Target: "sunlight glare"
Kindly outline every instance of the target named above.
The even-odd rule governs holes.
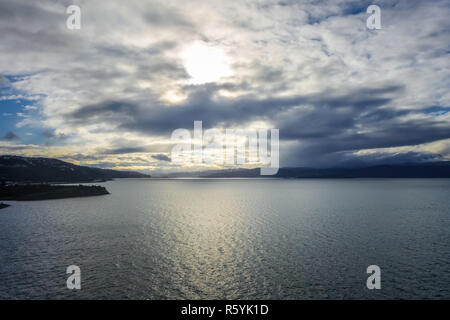
[[[210,46],[203,42],[196,42],[185,49],[182,53],[182,57],[186,70],[191,78],[189,83],[194,84],[201,84],[213,82],[217,82],[220,78],[231,76],[232,72],[231,71],[229,59],[223,51],[219,48]]]

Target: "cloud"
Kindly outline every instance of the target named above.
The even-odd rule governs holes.
[[[66,139],[67,137],[68,136],[64,133],[60,132],[56,132],[55,130],[51,131],[49,130],[47,130],[43,132],[43,136],[47,138],[56,139]]]
[[[0,144],[0,150],[2,153],[9,154],[30,154],[27,152],[39,151],[40,147],[36,145],[19,145],[13,144],[15,145],[9,144]]]
[[[11,131],[8,132],[4,135],[2,139],[5,140],[13,141],[14,140],[19,140],[19,137]]]
[[[123,147],[121,148],[117,148],[104,150],[103,153],[106,154],[120,154],[139,153],[148,152],[148,149],[147,149],[143,147]]]
[[[157,155],[152,155],[152,159],[153,158],[157,160],[171,162],[171,158],[168,156],[164,154],[155,154]]]
[[[71,113],[64,115],[67,121],[75,123],[95,123],[99,121],[113,125],[120,130],[135,131],[152,134],[169,134],[175,129],[192,127],[194,120],[202,120],[206,128],[218,126],[226,126],[241,125],[257,119],[272,119],[283,116],[283,112],[296,111],[295,107],[312,106],[317,118],[327,118],[330,112],[345,113],[347,118],[351,118],[361,112],[385,105],[392,100],[384,95],[402,91],[402,86],[391,86],[381,88],[370,89],[364,88],[342,95],[327,94],[299,95],[261,99],[256,96],[249,96],[233,99],[213,99],[220,88],[212,86],[192,90],[187,102],[176,108],[170,108],[156,101],[140,105],[125,101],[105,101],[95,105],[84,106]],[[309,121],[314,119],[305,120],[322,132],[325,128],[321,128],[320,123]],[[286,138],[291,134],[286,130]],[[301,119],[301,115],[297,115],[296,119]]]
[[[1,5],[0,72],[0,85],[0,103],[16,100],[37,101],[40,109],[25,102],[22,109],[31,111],[15,126],[38,128],[47,139],[58,139],[59,146],[67,148],[57,154],[63,157],[79,154],[95,155],[96,163],[149,164],[156,161],[163,170],[171,168],[172,162],[152,157],[151,153],[164,154],[170,151],[170,133],[177,128],[192,129],[193,121],[202,119],[204,128],[244,127],[259,125],[280,129],[281,149],[281,165],[317,165],[326,166],[347,163],[390,161],[389,159],[450,159],[450,149],[446,148],[450,133],[448,66],[450,35],[450,7],[446,1],[375,1],[382,11],[382,30],[366,29],[367,8],[373,1],[269,1],[190,1],[109,1],[106,6],[100,1],[82,2],[82,29],[76,31],[65,28],[65,8],[69,3],[42,0],[39,4],[23,0],[4,0]],[[222,52],[230,62],[231,74],[213,83],[192,85],[182,55],[189,46],[199,42]],[[44,153],[54,149],[42,142],[39,152]],[[139,161],[130,160],[138,153],[144,158]],[[371,155],[360,153],[369,150]]]
[[[0,74],[0,88],[7,87],[11,84],[10,83],[8,79]]]

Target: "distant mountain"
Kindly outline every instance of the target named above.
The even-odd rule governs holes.
[[[283,168],[279,170],[277,177],[299,178],[450,178],[450,162],[437,162],[435,163],[409,164],[385,165],[379,165],[366,167],[352,168],[333,168],[323,169],[301,168]]]
[[[285,168],[280,168],[277,174],[272,176],[260,176],[260,168],[250,169],[240,169],[214,170],[197,172],[172,174],[168,177],[190,177],[213,178],[450,178],[450,162],[429,162],[431,163],[411,164],[383,165],[353,168],[327,168],[323,169],[303,167]]]
[[[29,182],[89,182],[105,180],[110,180],[116,178],[147,178],[151,176],[140,173],[129,171],[121,171],[81,166],[76,165],[56,159],[46,158],[38,158],[4,155],[0,157],[0,181]]]

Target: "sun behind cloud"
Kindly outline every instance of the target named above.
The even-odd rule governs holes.
[[[187,72],[191,78],[189,83],[198,85],[218,81],[222,78],[232,76],[232,71],[230,65],[230,59],[222,49],[208,44],[202,41],[197,41],[185,48],[181,54],[184,66]]]

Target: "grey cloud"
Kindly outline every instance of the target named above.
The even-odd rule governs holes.
[[[2,152],[6,152],[8,154],[14,154],[18,152],[34,150],[38,151],[39,150],[39,146],[31,145],[0,145],[0,150],[2,150]]]
[[[337,167],[358,167],[375,165],[398,164],[406,164],[426,162],[432,162],[445,160],[442,155],[426,152],[412,152],[408,152],[395,154],[382,152],[364,155],[357,155],[350,153],[342,153],[334,155],[334,157],[330,158],[328,163],[323,161],[322,166],[328,166],[330,162]]]
[[[411,152],[404,152],[406,153],[397,154],[379,153],[356,157],[353,157],[353,159],[349,159],[342,164],[353,165],[366,165],[389,164],[395,164],[416,163],[437,161],[444,160],[442,156],[443,155],[431,153]]]
[[[94,163],[89,163],[89,166],[92,166],[100,168],[108,169],[118,167],[129,167],[140,166],[144,166],[148,165],[148,162],[143,162],[145,163],[139,162],[120,162],[122,161],[114,162],[105,161],[102,161]]]
[[[181,12],[175,8],[171,8],[160,6],[155,6],[148,10],[144,10],[142,15],[146,23],[162,28],[165,27],[173,28],[174,27],[189,28],[193,28],[192,22],[187,19]]]
[[[368,165],[370,161],[389,162],[393,154],[363,156],[354,154],[357,150],[369,149],[412,146],[446,139],[450,139],[450,128],[429,121],[419,122],[412,121],[407,123],[394,125],[393,121],[386,121],[389,123],[378,122],[378,128],[366,133],[358,133],[357,130],[349,130],[343,129],[339,133],[331,134],[325,138],[315,139],[301,139],[301,144],[293,148],[284,149],[279,153],[284,153],[286,163],[319,166],[333,166],[351,163],[354,164],[358,163],[357,159],[364,158]],[[402,155],[402,158],[406,163],[409,156],[412,160],[412,153]],[[434,156],[427,154],[427,158],[435,158],[439,157],[435,153]],[[415,154],[414,159],[420,159]]]
[[[157,155],[152,155],[152,159],[153,157],[154,159],[162,161],[171,162],[171,158],[168,156],[164,154],[155,154]]]
[[[9,80],[7,78],[0,74],[0,88],[4,87],[8,87],[10,84]]]
[[[69,114],[65,115],[66,119],[79,124],[84,123],[109,122],[110,123],[121,123],[126,120],[126,117],[131,118],[138,113],[138,107],[132,103],[119,101],[106,101],[101,103],[87,106],[81,108]]]
[[[79,152],[78,154],[66,155],[59,156],[58,158],[62,160],[66,160],[70,162],[77,161],[81,161],[79,162],[85,161],[100,160],[100,157],[96,155],[80,154]]]
[[[172,143],[156,143],[143,145],[137,141],[132,141],[124,139],[119,139],[111,143],[112,147],[97,150],[98,154],[109,155],[125,155],[133,153],[152,153],[169,152],[172,147]],[[137,157],[133,157],[127,156],[127,158],[142,159],[142,158]]]
[[[107,154],[120,154],[137,153],[141,153],[148,152],[146,148],[144,147],[124,147],[120,148],[109,149],[102,151],[102,153]]]
[[[185,4],[181,1],[172,6],[161,2],[111,1],[106,7],[101,1],[88,1],[83,8],[83,28],[78,32],[69,32],[65,27],[65,7],[72,2],[3,0],[0,5],[0,26],[2,33],[0,40],[0,73],[23,78],[9,85],[43,95],[42,110],[46,121],[64,126],[91,130],[93,134],[127,134],[149,138],[169,138],[172,130],[179,128],[192,129],[193,120],[203,120],[204,127],[243,126],[252,121],[266,121],[279,128],[285,162],[294,165],[304,163],[333,164],[357,159],[353,152],[361,149],[409,146],[450,138],[448,119],[437,113],[433,116],[427,106],[436,106],[438,113],[449,106],[448,81],[449,5],[444,1],[375,1],[382,9],[383,31],[368,31],[365,27],[365,9],[372,1],[311,0],[249,1],[244,4],[240,1],[202,3],[201,15],[196,11],[198,2]],[[199,39],[213,43],[225,49],[232,59],[235,76],[229,83],[200,85],[179,85],[190,77],[175,53],[184,45]],[[93,148],[103,155],[137,153],[164,153],[171,149],[169,145],[142,145],[133,141],[113,141],[106,139]],[[187,100],[175,106],[164,105],[159,95],[174,86],[189,95]],[[248,93],[235,99],[227,99],[217,94],[220,89]],[[368,161],[389,160],[381,155],[364,158]],[[407,153],[404,158],[426,159],[417,154]],[[43,133],[48,138],[58,138],[53,130]],[[201,19],[212,11],[207,24]],[[144,90],[138,86],[141,80],[147,84]],[[268,60],[260,52],[266,52],[273,60]],[[0,88],[5,82],[6,78],[0,76]],[[102,19],[91,19],[102,14]]]
[[[113,168],[119,165],[113,162],[102,161],[102,162],[93,163],[89,163],[89,166],[94,167],[105,169]]]
[[[140,106],[131,102],[117,101],[107,101],[94,105],[85,106],[70,114],[66,115],[67,120],[79,123],[94,122],[99,119],[115,124],[123,130],[134,130],[145,133],[162,134],[167,134],[178,128],[190,128],[195,120],[202,120],[205,127],[212,127],[220,125],[229,126],[241,125],[253,120],[264,119],[269,120],[281,118],[274,123],[286,129],[286,137],[294,136],[284,124],[281,116],[286,113],[289,121],[306,119],[310,126],[318,125],[317,130],[322,132],[327,124],[325,119],[329,119],[328,114],[342,119],[342,125],[348,125],[354,122],[353,117],[364,111],[385,105],[392,100],[384,95],[401,91],[402,86],[390,86],[385,88],[381,88],[356,90],[345,95],[336,96],[331,93],[326,93],[313,95],[260,99],[256,97],[248,97],[233,99],[222,99],[218,101],[213,98],[218,88],[205,87],[192,92],[187,103],[177,107],[167,107],[156,101],[148,106]],[[299,106],[311,106],[315,109],[309,113],[297,113],[292,109]]]
[[[19,140],[19,137],[11,131],[8,132],[4,135],[2,139],[5,140],[11,141],[14,140]]]
[[[87,106],[70,115],[70,119],[82,122],[100,118],[109,120],[121,130],[163,135],[169,137],[172,130],[179,128],[191,129],[194,120],[202,120],[205,128],[223,125],[234,126],[244,125],[251,120],[262,119],[271,120],[274,126],[280,129],[280,139],[288,141],[302,141],[304,145],[295,152],[303,160],[317,163],[316,158],[328,161],[346,152],[356,151],[360,149],[408,146],[450,138],[450,129],[445,122],[436,118],[427,118],[420,120],[399,121],[399,117],[420,113],[421,111],[410,109],[397,110],[386,108],[396,96],[401,95],[404,89],[402,85],[390,85],[382,87],[356,89],[346,94],[339,94],[328,92],[312,95],[279,98],[259,99],[255,97],[249,97],[238,99],[224,99],[217,101],[212,98],[218,87],[194,91],[188,102],[179,107],[168,107],[156,103],[148,108],[127,102],[105,102],[97,105]],[[143,152],[146,149],[122,148],[120,153]],[[363,132],[358,132],[363,128]]]
[[[57,133],[53,130],[47,130],[43,132],[43,136],[47,138],[56,139],[66,139],[67,137],[67,135],[63,133]]]

